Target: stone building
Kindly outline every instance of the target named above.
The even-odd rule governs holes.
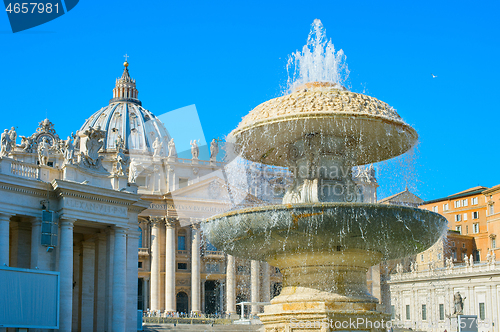
[[[496,236],[500,228],[500,213],[495,212],[495,203],[500,200],[500,184],[491,188],[481,187],[474,187],[447,197],[425,202],[419,207],[440,213],[447,218],[449,230],[435,245],[410,260],[409,264],[393,270],[383,281],[386,286],[384,294],[393,314],[393,321],[412,328],[438,332],[446,329],[450,332],[450,326],[456,315],[455,297],[458,292],[463,300],[463,315],[478,315],[480,331],[494,331],[498,326],[500,314],[500,287],[500,268],[496,259],[498,252]]]

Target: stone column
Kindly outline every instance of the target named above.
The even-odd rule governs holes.
[[[34,218],[30,221],[32,222],[31,237],[31,251],[30,268],[34,270],[37,266],[40,269],[45,270],[39,264],[39,248],[41,245],[41,220],[37,218]]]
[[[262,274],[263,278],[262,285],[262,290],[263,294],[262,295],[262,302],[270,302],[270,267],[268,263],[264,262],[263,264],[262,262]]]
[[[112,319],[113,299],[113,290],[114,256],[114,246],[115,232],[113,228],[110,227],[106,229],[106,282],[105,286],[106,290],[105,305],[105,323],[104,321],[105,330],[112,331],[113,325]]]
[[[260,302],[259,289],[259,268],[260,262],[252,259],[251,264],[251,302]],[[259,306],[257,305],[252,305],[251,308],[251,314],[256,316],[259,312]]]
[[[201,306],[200,299],[201,301],[200,292],[200,229],[200,224],[193,224],[191,232],[192,232],[192,240],[191,257],[192,261],[191,268],[191,298],[192,304],[191,306],[192,312],[201,312]]]
[[[73,230],[75,219],[61,219],[60,224],[59,273],[60,271],[60,318],[59,331],[64,332],[71,332],[72,327],[73,277]]]
[[[113,297],[112,332],[121,332],[125,331],[126,325],[126,304],[127,298],[126,271],[127,233],[125,228],[115,227],[114,246],[113,278]]]
[[[94,294],[95,298],[94,319],[94,331],[105,331],[106,295],[106,259],[107,261],[106,252],[106,234],[102,231],[98,235],[98,240],[96,246],[95,256],[96,266],[95,282],[96,284],[94,288],[95,290]]]
[[[226,313],[229,315],[236,314],[236,307],[235,303],[236,297],[235,293],[236,289],[235,268],[235,258],[231,255],[227,255],[226,279],[226,299],[227,303],[226,305],[227,309]]]
[[[5,266],[5,265],[9,266],[9,232],[10,220],[10,216],[6,214],[0,214],[0,266]]]
[[[165,282],[165,311],[176,311],[176,307],[175,280],[175,260],[176,256],[175,245],[175,222],[172,218],[166,221],[166,249]]]
[[[137,316],[138,284],[138,262],[139,234],[136,224],[129,229],[127,239],[127,268],[126,266],[127,274],[127,310],[126,314],[127,320],[127,330],[132,329],[137,326]]]
[[[156,217],[152,217],[151,220],[152,231],[151,242],[151,283],[150,287],[151,293],[151,310],[153,311],[160,310],[160,245],[160,225],[164,218]]]
[[[81,316],[82,314],[81,327],[81,331],[92,331],[94,326],[94,288],[95,266],[95,243],[92,241],[82,241],[82,262],[81,294]]]

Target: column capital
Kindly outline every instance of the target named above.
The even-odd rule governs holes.
[[[193,230],[200,230],[200,224],[198,223],[196,224],[192,224],[191,227]]]
[[[69,226],[73,227],[75,222],[76,222],[76,219],[72,218],[64,218],[62,215],[59,219],[60,221],[60,225],[63,226]]]
[[[10,222],[10,218],[13,216],[10,214],[4,213],[0,213],[0,220],[9,220]]]
[[[115,235],[120,234],[125,234],[126,236],[127,232],[127,228],[126,227],[118,226],[114,226],[115,234]]]
[[[176,227],[178,223],[178,219],[174,218],[166,218],[165,222],[166,228],[174,228]]]
[[[151,222],[152,227],[158,227],[164,222],[165,218],[161,216],[149,216],[150,224]]]
[[[33,226],[36,226],[41,225],[41,221],[42,222],[40,217],[32,217],[31,216],[30,221]]]

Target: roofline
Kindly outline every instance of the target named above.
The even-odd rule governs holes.
[[[445,197],[427,201],[426,201],[420,204],[423,205],[429,204],[446,200],[450,200],[460,198],[478,194],[482,193],[489,189],[485,189],[483,188],[481,189],[476,189],[476,190],[460,194],[456,194]]]

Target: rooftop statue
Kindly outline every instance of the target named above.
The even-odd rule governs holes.
[[[50,146],[48,142],[47,138],[44,137],[40,143],[38,145],[38,156],[39,164],[42,165],[48,165],[49,156]]]
[[[210,161],[215,162],[217,157],[218,151],[219,153],[219,148],[217,140],[215,138],[211,141],[210,152]]]
[[[192,159],[197,160],[198,160],[199,156],[199,148],[196,140],[192,140],[191,142],[190,140],[191,149]]]

